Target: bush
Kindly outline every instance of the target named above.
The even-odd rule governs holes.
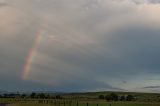
[[[120,96],[120,101],[125,101],[126,100],[125,96]]]
[[[112,93],[110,94],[105,96],[105,99],[108,101],[118,101],[118,95],[114,93]]]
[[[127,101],[131,101],[135,98],[131,95],[128,95],[126,98]]]
[[[114,101],[118,101],[118,95],[114,93],[109,94],[111,95],[111,99]]]
[[[31,93],[30,97],[33,98],[37,97],[36,96],[36,93]]]
[[[59,95],[56,95],[55,98],[58,99],[62,99],[63,97]]]
[[[105,98],[107,101],[111,101],[111,96],[110,95],[106,95]]]
[[[99,95],[99,99],[105,99],[104,95]]]
[[[43,99],[47,98],[46,97],[44,93],[40,93],[38,96],[39,98]]]

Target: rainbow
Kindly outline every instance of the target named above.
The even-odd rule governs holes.
[[[41,41],[42,37],[41,31],[40,31],[36,33],[35,36],[34,44],[33,45],[29,51],[29,52],[25,61],[25,62],[22,74],[21,78],[24,80],[27,79],[28,76],[31,68],[32,67],[32,63],[36,54],[37,49]]]

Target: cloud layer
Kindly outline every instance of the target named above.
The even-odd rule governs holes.
[[[159,45],[160,37],[160,22],[159,17],[160,5],[158,0],[146,0],[142,2],[127,0],[114,0],[112,1],[104,0],[50,0],[46,1],[42,0],[8,0],[4,1],[0,1],[0,19],[4,21],[0,25],[0,48],[2,52],[0,52],[0,73],[1,81],[6,81],[8,85],[4,85],[1,89],[6,89],[14,85],[23,90],[39,89],[67,91],[83,91],[106,90],[144,91],[149,92],[154,92],[154,89],[146,89],[145,86],[159,86],[159,80],[153,78],[158,78],[160,75],[159,68],[160,64],[160,49]],[[37,32],[41,32],[42,39],[39,45],[32,63],[28,79],[21,81],[21,74],[29,51],[34,43],[35,35]],[[13,86],[13,90],[17,90],[17,88]],[[7,82],[5,77],[9,77]],[[24,87],[21,87],[22,82]]]

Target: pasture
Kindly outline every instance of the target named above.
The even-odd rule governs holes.
[[[0,106],[160,106],[160,96],[159,94],[149,93],[131,93],[125,92],[127,93],[121,92],[116,92],[117,95],[126,95],[131,94],[137,97],[136,98],[136,99],[132,101],[119,101],[121,100],[115,101],[108,101],[105,99],[99,99],[98,96],[102,94],[105,95],[112,93],[110,92],[97,92],[93,93],[78,93],[64,94],[60,95],[63,97],[59,99],[53,98],[43,98],[45,99],[37,98],[31,98],[30,96],[26,96],[25,98],[20,97],[12,98],[0,98]]]
[[[26,100],[28,99],[22,99],[24,100],[20,99],[3,99],[3,103],[7,103],[7,105],[5,106],[160,106],[160,102],[135,102],[137,101],[133,102],[114,102],[98,101],[71,101],[59,100],[55,102],[55,100],[48,99],[44,100],[40,100],[30,99]],[[43,103],[41,102],[39,101],[43,101]]]

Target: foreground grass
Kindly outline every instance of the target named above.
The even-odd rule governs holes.
[[[160,102],[140,102],[136,101],[130,102],[107,102],[103,100],[91,100],[85,99],[87,100],[68,99],[70,100],[64,99],[60,100],[56,100],[57,102],[56,105],[54,101],[56,101],[51,99],[23,99],[19,98],[21,99],[0,99],[0,103],[11,103],[6,106],[159,106],[160,106]],[[39,103],[39,100],[41,100],[49,101],[50,100],[54,102],[49,102],[47,105],[47,102],[43,103]],[[65,101],[65,105],[64,103]],[[78,105],[77,104],[78,101]],[[88,105],[87,104],[88,102]]]
[[[152,103],[138,102],[108,102],[106,103],[99,103],[98,106],[160,106],[160,103]],[[58,106],[60,105],[49,104],[46,104],[34,103],[35,102],[31,103],[33,102],[27,103],[28,102],[24,103],[17,103],[6,105],[9,106]],[[97,103],[89,103],[88,106],[97,106]],[[88,105],[85,103],[79,103],[79,105],[78,106],[86,106]],[[61,105],[59,106],[68,106],[70,105],[67,104],[63,105],[65,104]],[[70,106],[76,106],[78,105],[75,104],[73,104],[71,105]]]
[[[54,105],[45,104],[33,103],[16,103],[7,105],[8,106],[52,106]]]

